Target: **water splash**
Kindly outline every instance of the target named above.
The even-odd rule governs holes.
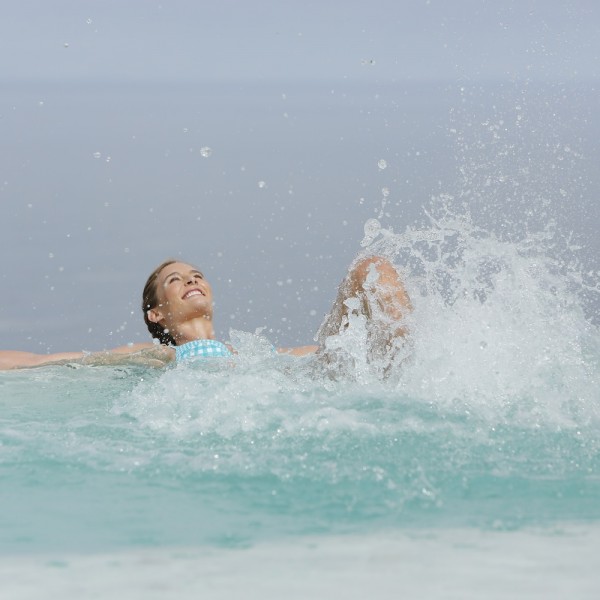
[[[450,404],[457,401],[464,406],[476,405],[480,409],[518,411],[527,404],[532,414],[552,412],[559,419],[565,404],[576,405],[587,402],[588,418],[598,418],[597,406],[599,341],[598,329],[586,319],[580,297],[582,278],[572,251],[551,222],[544,230],[517,241],[507,241],[473,223],[469,214],[457,215],[438,205],[437,215],[427,212],[429,227],[409,228],[401,235],[382,228],[377,230],[378,238],[367,244],[364,253],[385,256],[401,267],[415,308],[410,320],[413,346],[411,360],[402,367],[401,386],[412,395]],[[561,259],[553,256],[559,246],[563,249]]]

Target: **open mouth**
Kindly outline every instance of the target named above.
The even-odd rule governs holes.
[[[183,295],[182,299],[186,299],[193,296],[200,295],[204,296],[206,295],[202,290],[198,289],[192,289],[187,292]]]

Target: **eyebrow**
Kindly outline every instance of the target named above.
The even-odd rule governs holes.
[[[163,282],[166,282],[171,276],[176,275],[182,276],[180,272],[179,271],[175,271],[165,276]],[[198,274],[202,276],[203,278],[203,276],[202,272],[196,269],[190,270],[190,274]]]

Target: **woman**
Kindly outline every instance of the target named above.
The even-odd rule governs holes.
[[[0,369],[25,368],[52,364],[77,363],[94,365],[121,364],[143,364],[157,366],[192,358],[230,357],[236,351],[232,347],[216,340],[213,324],[213,297],[211,287],[200,271],[192,265],[170,259],[157,267],[149,277],[143,291],[142,309],[147,327],[153,338],[159,342],[129,345],[98,353],[72,352],[43,355],[16,351],[0,351]],[[370,257],[357,260],[341,285],[337,299],[331,312],[319,330],[319,346],[305,346],[293,348],[279,348],[278,352],[300,356],[324,350],[326,339],[347,327],[349,312],[357,310],[372,320],[374,312],[384,315],[388,324],[383,337],[385,343],[405,335],[404,317],[411,309],[410,301],[396,271],[389,261],[380,257]],[[348,301],[353,298],[357,300],[353,303]]]

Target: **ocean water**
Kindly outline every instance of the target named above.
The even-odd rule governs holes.
[[[233,360],[178,365],[171,368],[59,366],[0,373],[0,600],[255,598],[596,599],[600,597],[600,309],[598,15],[591,2],[416,2],[344,3],[343,13],[334,3],[232,3],[72,2],[7,2],[0,23],[4,45],[11,53],[0,78],[0,283],[0,348],[44,352],[107,348],[149,339],[138,310],[140,291],[148,272],[168,256],[199,265],[215,289],[217,334],[240,351]],[[378,335],[390,325],[378,310],[369,323],[359,311],[350,312],[348,328],[322,339],[327,355],[297,359],[273,355],[271,345],[309,344],[350,261],[367,253],[393,260],[405,280],[415,309],[406,319],[409,338],[385,349]]]
[[[75,597],[295,597],[556,598],[597,598],[600,590],[597,549],[600,542],[600,333],[585,312],[582,294],[594,288],[578,268],[574,250],[550,222],[536,233],[506,237],[478,224],[446,196],[430,204],[427,223],[396,233],[376,219],[368,220],[360,252],[388,256],[402,272],[415,309],[407,319],[410,337],[390,354],[370,355],[364,316],[351,313],[349,327],[326,341],[336,351],[336,361],[326,364],[316,356],[300,359],[273,355],[263,332],[229,331],[239,355],[233,360],[182,364],[171,368],[58,366],[0,373],[0,556],[1,586],[5,598]]]

